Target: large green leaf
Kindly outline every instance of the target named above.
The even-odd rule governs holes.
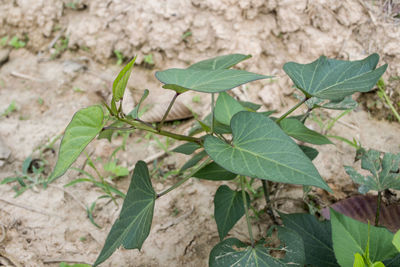
[[[271,78],[271,76],[265,76],[241,70],[225,69],[210,70],[206,69],[168,69],[168,70],[156,72],[156,78],[161,82],[165,84],[164,88],[172,89],[176,90],[176,88],[191,90],[208,93],[216,93],[225,91],[246,83],[260,79]]]
[[[127,83],[131,74],[131,73],[136,57],[134,57],[120,72],[115,80],[114,79],[113,86],[113,91],[112,89],[113,95],[113,99],[117,102],[122,99],[124,94]]]
[[[189,69],[205,69],[209,70],[224,69],[228,69],[237,64],[251,57],[251,55],[235,54],[231,54],[229,55],[220,56],[213,58],[209,59],[198,62],[190,66]]]
[[[209,135],[205,137],[204,147],[208,155],[219,165],[229,171],[238,174],[268,180],[286,183],[316,186],[330,191],[330,189],[323,180],[310,160],[302,151],[294,141],[289,137],[269,118],[261,114],[246,111],[242,111],[233,116],[231,123],[231,127],[233,134],[233,143],[229,144],[213,136]]]
[[[344,267],[347,266],[352,266],[354,259],[354,254],[359,252],[362,256],[366,249],[368,242],[368,225],[341,214],[332,209],[331,208],[330,213],[332,229],[332,238],[334,251],[339,264]],[[386,229],[372,226],[370,226],[370,233],[369,256],[372,262],[381,261],[395,257],[398,253],[392,242],[393,234]]]
[[[193,177],[201,179],[218,181],[225,180],[232,180],[236,178],[238,174],[235,174],[226,170],[214,162],[211,162],[202,168],[194,174],[193,173]]]
[[[95,105],[97,106],[91,106],[80,110],[76,112],[66,129],[61,144],[56,165],[48,181],[52,181],[63,175],[82,152],[86,146],[90,143],[103,128],[103,121],[104,115],[101,106]]]
[[[288,135],[300,141],[318,145],[328,144],[332,144],[332,143],[328,138],[323,135],[308,128],[301,122],[299,120],[292,118],[288,118],[281,121],[280,125],[283,131]]]
[[[242,195],[242,191],[235,191],[231,190],[228,186],[222,185],[217,189],[214,199],[214,215],[217,226],[220,239],[221,241],[225,237],[232,228],[241,217],[245,214],[244,203]],[[247,203],[250,203],[250,198],[246,191]]]
[[[230,121],[232,117],[232,116],[241,111],[245,111],[246,109],[236,100],[227,93],[225,92],[221,92],[216,102],[215,109],[215,116],[216,120],[223,124],[228,125],[230,125]]]
[[[127,249],[141,249],[143,243],[149,234],[153,217],[154,207],[156,198],[156,194],[152,186],[148,170],[146,163],[142,161],[138,161],[135,166],[134,173],[125,199],[119,216],[113,225],[109,233],[103,248],[94,265],[96,266],[103,262],[111,256],[115,250],[121,246]]]
[[[322,99],[340,100],[349,95],[351,95],[355,92],[365,92],[370,91],[382,75],[386,70],[387,64],[376,69],[379,58],[378,54],[373,54],[362,60],[356,61],[348,61],[329,59],[324,56],[309,64],[302,64],[291,62],[286,63],[283,68],[288,75],[299,89],[309,96],[315,96]]]
[[[272,257],[269,253],[269,249],[262,244],[257,244],[254,248],[246,244],[235,238],[230,238],[221,242],[214,247],[210,253],[209,262],[209,267],[224,267],[228,266],[235,267],[285,267],[290,266],[278,259]]]
[[[336,260],[332,245],[331,226],[330,221],[320,222],[313,216],[309,214],[279,214],[283,221],[284,226],[298,233],[301,237],[303,241],[305,250],[306,264],[313,266],[335,267],[339,266]]]

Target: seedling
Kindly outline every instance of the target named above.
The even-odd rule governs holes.
[[[26,41],[24,41],[20,40],[17,36],[12,37],[8,44],[14,48],[17,49],[25,47],[26,43]]]
[[[51,55],[51,59],[54,59],[60,56],[62,53],[68,49],[69,38],[67,37],[62,37],[54,44],[53,49],[54,47],[54,51]]]
[[[114,53],[117,59],[117,60],[116,64],[119,65],[121,65],[123,62],[125,58],[123,54],[118,50],[114,50]]]
[[[248,55],[234,54],[209,59],[196,63],[185,69],[172,69],[156,72],[157,79],[163,84],[163,88],[173,90],[175,94],[160,123],[156,125],[143,121],[139,115],[140,104],[149,92],[145,92],[137,107],[127,114],[122,108],[123,95],[135,61],[130,61],[122,70],[113,83],[111,103],[105,105],[110,115],[121,125],[116,128],[105,125],[103,108],[96,105],[78,111],[66,129],[60,148],[57,163],[49,181],[53,181],[63,175],[91,141],[105,130],[137,129],[185,142],[173,152],[194,155],[179,171],[180,181],[160,193],[153,189],[147,164],[141,160],[136,163],[129,188],[120,213],[109,234],[94,266],[106,261],[120,245],[128,249],[140,249],[150,232],[155,202],[187,181],[192,177],[217,181],[239,179],[240,189],[233,189],[228,185],[219,186],[214,199],[214,216],[221,242],[214,247],[210,254],[209,261],[210,266],[299,266],[308,265],[307,250],[308,244],[301,235],[286,225],[278,228],[278,235],[281,245],[277,248],[272,246],[264,239],[256,240],[252,233],[250,213],[249,178],[261,180],[266,198],[266,207],[270,209],[268,181],[318,187],[331,192],[329,187],[319,174],[312,161],[319,153],[316,149],[296,143],[292,138],[302,142],[317,145],[333,144],[327,137],[306,127],[304,122],[313,110],[319,108],[349,109],[349,105],[354,105],[351,94],[370,91],[385,71],[388,65],[377,68],[379,57],[376,53],[358,61],[346,61],[331,59],[322,56],[311,64],[286,63],[283,68],[303,95],[300,101],[280,117],[272,117],[274,112],[257,112],[259,105],[238,101],[225,91],[250,82],[271,77],[231,68],[242,61],[248,59]],[[204,121],[198,121],[198,127],[187,136],[164,129],[164,122],[176,99],[188,90],[211,94],[211,113]],[[242,216],[246,218],[250,242],[246,243],[235,238],[224,239]],[[337,266],[336,257],[340,262],[344,256],[335,250],[335,255],[331,249],[326,251],[332,264],[315,266]],[[302,104],[308,104],[307,112],[300,116],[291,116]],[[382,257],[394,256],[390,248],[384,254],[372,257],[372,261],[380,261]],[[341,215],[331,211],[332,225],[341,220]],[[271,254],[272,249],[286,252],[284,257],[278,258]],[[332,232],[335,247],[335,237],[340,231],[333,227]],[[316,228],[315,217],[310,215]],[[324,254],[318,254],[323,259],[328,257]],[[354,258],[353,252],[350,259],[352,265]]]
[[[15,101],[13,99],[12,101],[6,109],[0,114],[0,118],[4,116],[5,117],[9,116],[12,113],[16,111],[17,111],[17,106]]]

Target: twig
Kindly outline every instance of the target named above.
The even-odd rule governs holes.
[[[45,80],[33,77],[25,74],[19,73],[15,71],[13,71],[9,74],[11,75],[15,77],[16,77],[28,80],[39,82],[45,82]]]
[[[3,224],[0,224],[1,235],[0,238],[0,242],[1,244],[4,240],[6,236],[6,230]]]
[[[16,203],[12,202],[9,201],[2,198],[0,198],[0,201],[4,202],[10,205],[24,209],[36,213],[52,217],[56,217],[63,218],[63,217],[57,214],[53,213],[48,213],[48,212],[37,209],[31,207]]]
[[[23,267],[19,262],[14,259],[14,257],[5,252],[3,249],[0,249],[0,256],[4,257],[5,258],[11,262],[15,267]]]
[[[84,264],[91,265],[93,264],[83,260],[70,259],[68,258],[61,258],[59,259],[47,259],[43,260],[44,265],[45,264],[57,263],[64,262],[69,263]]]

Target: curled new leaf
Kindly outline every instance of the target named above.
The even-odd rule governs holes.
[[[136,57],[134,57],[121,71],[118,75],[113,84],[113,98],[115,102],[117,102],[122,99],[124,94],[127,83],[131,74],[131,73]]]
[[[77,111],[66,129],[61,143],[57,162],[52,174],[49,179],[50,182],[63,175],[82,152],[86,146],[90,143],[103,128],[103,119],[104,115],[101,106],[91,106]]]

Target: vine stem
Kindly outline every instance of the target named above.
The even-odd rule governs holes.
[[[173,185],[169,188],[164,191],[163,191],[156,196],[157,199],[175,189],[184,183],[192,177],[195,173],[201,169],[206,165],[212,161],[210,160],[212,159],[208,158],[196,168],[190,173],[184,177],[184,178]]]
[[[250,236],[251,246],[254,248],[255,243],[252,231],[250,219],[248,209],[246,194],[245,187],[245,183],[246,183],[245,179],[247,179],[243,176],[240,176],[241,185],[243,202],[244,204],[246,220],[248,228],[249,236]]]
[[[180,93],[176,92],[176,93],[172,99],[162,119],[157,127],[157,131],[161,131],[161,129],[171,109],[176,100]]]
[[[182,135],[162,130],[159,131],[147,125],[137,121],[133,121],[123,118],[117,118],[121,121],[133,126],[134,127],[141,130],[145,130],[159,135],[170,137],[176,140],[186,141],[191,142],[197,143],[202,146],[202,139],[184,135]]]
[[[376,211],[375,222],[375,226],[378,226],[379,225],[380,209],[381,205],[382,193],[381,191],[378,191],[377,207]]]
[[[276,223],[277,225],[277,220],[275,216],[271,207],[270,192],[269,193],[268,182],[265,180],[261,180],[263,189],[264,196],[266,203],[266,211],[267,213],[273,221],[275,225]]]
[[[214,123],[215,119],[214,117],[215,113],[214,115],[215,109],[215,95],[213,92],[211,95],[211,111],[212,115],[211,128],[211,133],[214,133]]]
[[[284,119],[299,107],[307,101],[310,98],[306,97],[305,98],[294,106],[288,111],[275,121],[277,124]]]

